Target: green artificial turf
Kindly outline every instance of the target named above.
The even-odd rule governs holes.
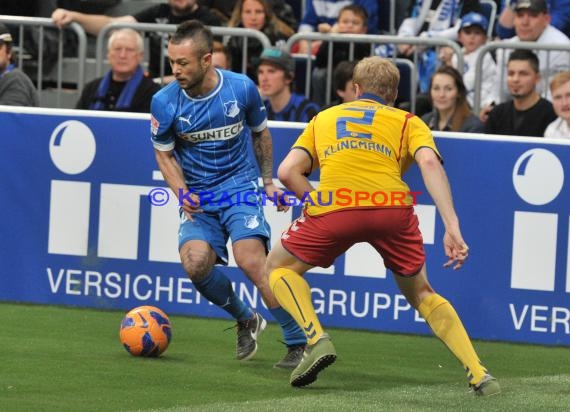
[[[339,356],[336,363],[321,373],[314,384],[303,389],[292,388],[289,384],[289,372],[271,367],[285,352],[278,325],[271,323],[260,339],[260,347],[255,358],[245,363],[234,360],[235,331],[223,329],[233,326],[231,321],[171,316],[173,339],[167,351],[158,359],[136,358],[129,355],[119,343],[118,330],[124,312],[61,307],[0,303],[0,314],[3,321],[0,334],[0,411],[256,411],[456,411],[570,411],[570,348],[475,341],[475,347],[490,372],[499,379],[503,389],[501,395],[483,399],[468,395],[465,373],[458,362],[437,339],[430,337],[329,329]]]

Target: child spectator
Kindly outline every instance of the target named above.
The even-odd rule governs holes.
[[[475,78],[476,62],[479,55],[481,47],[487,43],[487,31],[489,23],[486,17],[478,13],[472,12],[462,17],[460,27],[458,34],[458,40],[462,45],[464,68],[458,68],[458,60],[456,56],[449,47],[441,47],[439,55],[444,64],[452,66],[462,73],[464,83],[467,90],[467,99],[472,108],[473,107],[475,91]],[[480,105],[488,105],[498,99],[497,87],[495,83],[496,71],[496,64],[490,53],[486,53],[483,59],[481,82]]]
[[[331,105],[344,103],[356,100],[356,91],[353,82],[353,74],[357,61],[341,61],[336,67],[333,74],[333,87],[338,97]]]
[[[471,11],[478,11],[479,1],[459,0],[416,0],[411,2],[409,12],[409,17],[404,20],[398,29],[398,36],[405,37],[417,37],[421,38],[442,37],[452,40],[456,40],[461,17]],[[429,83],[437,66],[437,55],[433,47],[417,51],[420,52],[418,68],[419,80],[419,90],[423,93],[427,92]],[[417,46],[406,44],[400,44],[398,48],[400,53],[405,56],[412,56]]]
[[[316,32],[327,33],[337,20],[340,10],[345,6],[351,4],[355,4],[360,6],[368,12],[368,25],[367,32],[373,34],[378,33],[379,22],[378,13],[379,5],[377,0],[307,0],[306,5],[305,12],[301,20],[298,31],[299,33]],[[308,41],[300,41],[295,50],[299,53],[308,53]],[[314,47],[318,46],[318,42],[313,42],[313,50],[317,53]]]
[[[327,84],[326,82],[328,73],[334,70],[339,62],[347,60],[360,60],[365,57],[370,56],[371,52],[371,44],[365,43],[348,43],[340,42],[334,43],[323,41],[316,54],[315,67],[312,74],[312,97],[314,101],[323,106],[328,103],[326,94]],[[360,6],[355,4],[350,4],[342,8],[339,13],[337,21],[334,26],[330,27],[329,33],[358,34],[366,34],[368,17],[366,10]],[[328,59],[330,46],[333,51],[332,62],[332,67],[328,69]],[[350,55],[351,48],[353,48],[353,56]]]

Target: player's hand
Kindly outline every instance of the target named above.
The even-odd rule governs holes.
[[[198,195],[194,193],[187,195],[192,199],[190,200],[186,197],[184,197],[181,206],[188,220],[193,221],[192,215],[196,213],[203,213],[203,211],[200,207],[200,199]]]
[[[285,212],[289,210],[291,202],[288,202],[288,198],[281,189],[277,187],[274,183],[264,185],[264,189],[269,199],[277,199],[277,204],[276,204],[278,212]]]
[[[443,266],[447,268],[453,266],[453,269],[456,270],[460,268],[465,262],[468,256],[469,248],[463,239],[459,230],[449,230],[445,233],[443,241],[445,253],[448,258],[448,260]]]
[[[62,8],[58,8],[53,11],[53,12],[51,16],[52,19],[55,24],[60,28],[61,28],[68,25],[72,22],[73,22],[72,13],[68,10]]]

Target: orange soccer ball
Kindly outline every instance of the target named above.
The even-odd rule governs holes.
[[[152,357],[157,357],[167,349],[171,339],[171,325],[168,317],[163,311],[156,307],[150,306],[140,306],[129,311],[124,317],[121,323],[119,336],[122,344],[127,351],[133,356]]]

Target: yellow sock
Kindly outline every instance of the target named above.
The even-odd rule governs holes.
[[[297,323],[301,326],[307,337],[308,344],[312,345],[316,343],[323,333],[322,327],[316,315],[312,302],[310,288],[308,284],[301,275],[289,269],[279,268],[270,273],[269,282],[272,291],[277,300],[284,309],[291,314]]]
[[[482,365],[475,351],[464,327],[453,306],[444,298],[437,294],[432,294],[423,300],[419,306],[418,310],[422,316],[426,321],[434,333],[449,349],[463,365],[467,373],[469,383],[474,384],[478,383],[485,375],[487,371]]]

